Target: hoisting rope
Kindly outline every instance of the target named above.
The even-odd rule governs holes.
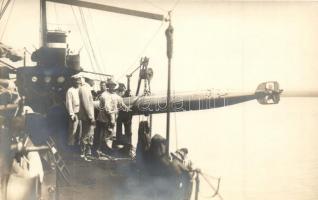
[[[178,135],[177,120],[177,115],[176,117],[177,113],[176,112],[172,113],[174,114],[174,121],[175,135],[175,141],[176,149],[179,149],[178,144]],[[174,97],[175,95],[175,89],[174,91],[173,89]],[[173,88],[174,89],[174,85]]]

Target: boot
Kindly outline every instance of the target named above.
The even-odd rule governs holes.
[[[83,158],[85,157],[86,147],[86,145],[82,144],[81,145],[81,152],[80,157]]]
[[[85,161],[89,161],[89,162],[93,160],[91,149],[91,146],[87,144],[85,146],[84,159]]]
[[[91,146],[90,145],[86,145],[85,157],[86,156],[92,156]]]
[[[133,150],[133,146],[130,144],[125,144],[124,149],[125,156],[126,154],[129,158],[134,159],[135,158],[135,154]]]

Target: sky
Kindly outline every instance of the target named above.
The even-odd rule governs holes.
[[[172,24],[174,28],[174,51],[172,63],[172,88],[176,91],[194,91],[215,88],[226,90],[245,90],[254,91],[259,83],[273,80],[278,81],[284,90],[317,90],[318,84],[317,74],[318,30],[318,3],[311,1],[200,1],[180,0],[172,13]],[[208,174],[222,177],[221,192],[226,199],[274,199],[313,200],[318,198],[317,139],[317,98],[291,98],[282,100],[278,105],[262,106],[255,101],[220,109],[173,114],[171,119],[172,141],[172,148],[188,146],[195,162]],[[153,92],[166,90],[167,69],[165,31],[167,24],[157,21],[83,9],[92,43],[96,50],[96,54],[101,66],[100,72],[112,74],[119,80],[125,82],[125,75],[137,67],[142,56],[150,57],[149,67],[155,69],[151,84]],[[16,1],[15,6],[3,37],[2,42],[17,48],[27,47],[29,51],[39,47],[39,4],[36,0]],[[94,70],[87,56],[72,10],[69,6],[48,4],[49,27],[71,31],[68,38],[71,48],[76,52],[83,47],[81,54],[83,67],[88,70]],[[106,0],[97,2],[134,9],[165,14],[174,6],[174,1],[142,0],[131,1],[127,0]],[[153,129],[154,133],[165,133],[165,115],[155,115]],[[137,73],[132,81],[132,88],[136,87]],[[79,10],[74,7],[74,12],[80,22]],[[0,21],[0,34],[3,30],[4,22]],[[204,188],[203,195],[208,196],[208,189]],[[135,117],[133,122],[138,122],[142,117]],[[137,130],[137,123],[134,123],[134,130]]]
[[[311,2],[268,2],[264,1],[248,2],[197,1],[181,0],[176,6],[172,14],[172,24],[174,28],[174,53],[172,63],[172,85],[175,90],[194,90],[212,88],[247,90],[254,89],[260,82],[274,80],[280,82],[282,87],[287,90],[317,89],[316,79],[317,69],[316,65],[317,39],[317,3]],[[125,76],[138,66],[140,58],[146,56],[150,58],[150,65],[154,70],[154,77],[152,81],[153,91],[164,91],[166,87],[165,81],[167,76],[166,44],[164,32],[168,24],[152,20],[85,9],[83,11],[91,40],[99,65],[99,71],[114,75],[116,79],[125,82]],[[39,5],[37,0],[16,1],[2,41],[16,48],[27,47],[30,52],[39,46]],[[68,39],[71,49],[75,52],[81,51],[81,64],[86,70],[96,71],[97,67],[91,65],[87,55],[85,45],[87,38],[83,41],[74,17],[73,10],[79,24],[81,22],[78,8],[58,4],[48,3],[48,15],[49,29],[56,29],[70,31]],[[133,3],[129,1],[99,1],[106,4],[128,8],[164,14],[174,6],[174,2],[168,1],[138,0]],[[80,25],[83,36],[85,30]],[[0,27],[3,31],[3,20]],[[8,11],[4,19],[8,16]]]

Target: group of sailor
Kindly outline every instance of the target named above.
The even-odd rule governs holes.
[[[67,90],[66,97],[66,106],[69,116],[68,145],[73,146],[78,144],[81,148],[81,157],[88,161],[95,155],[98,157],[110,153],[111,149],[107,144],[110,141],[114,140],[116,131],[116,139],[119,140],[122,134],[122,123],[116,123],[117,121],[118,115],[124,115],[131,109],[124,104],[122,96],[124,95],[126,89],[124,84],[118,84],[110,78],[106,81],[100,81],[100,89],[97,93],[93,88],[94,84],[94,80],[91,79],[82,74],[77,74],[72,77],[72,86]],[[126,146],[131,146],[131,130],[126,130],[126,123],[124,123],[125,127],[125,132],[128,132],[128,141],[126,142]],[[114,130],[117,124],[117,131]]]

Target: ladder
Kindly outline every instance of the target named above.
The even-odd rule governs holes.
[[[70,172],[66,165],[66,164],[59,152],[57,151],[56,144],[52,137],[49,137],[48,141],[46,142],[49,148],[52,155],[53,161],[59,173],[63,179],[66,183],[68,185],[70,185],[69,179],[68,177],[70,176]]]

